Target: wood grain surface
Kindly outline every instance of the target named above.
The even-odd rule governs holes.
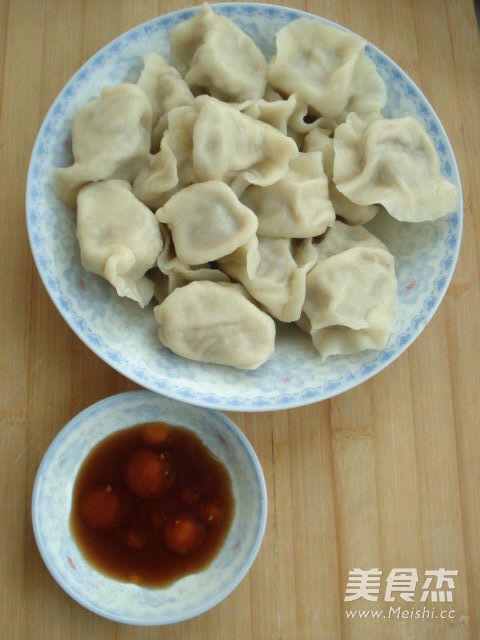
[[[136,639],[321,640],[480,639],[480,386],[480,289],[479,285],[480,147],[480,45],[472,0],[290,0],[288,4],[320,15],[349,27],[385,51],[415,80],[437,112],[452,142],[460,169],[465,204],[463,245],[453,281],[435,317],[408,351],[374,379],[330,401],[295,410],[257,414],[230,414],[254,445],[264,469],[269,495],[268,523],[262,548],[248,576],[225,601],[201,617],[166,628],[133,628],[109,622],[81,608],[58,587],[43,564],[34,541],[30,517],[31,493],[37,466],[54,436],[73,415],[98,399],[136,386],[103,363],[73,334],[52,304],[37,274],[26,237],[24,198],[27,167],[37,131],[53,99],[75,70],[97,50],[122,32],[161,13],[191,5],[192,1],[123,0],[0,0],[0,261],[3,292],[0,304],[1,339],[0,424],[0,637],[5,640]],[[392,568],[417,568],[421,579],[426,569],[458,569],[452,603],[442,607],[455,612],[455,619],[347,619],[346,610],[388,609],[381,596],[378,603],[343,602],[350,569],[381,568],[384,580]],[[418,588],[415,603],[403,602],[404,608],[421,607]]]

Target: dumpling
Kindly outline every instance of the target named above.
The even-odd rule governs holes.
[[[78,195],[77,236],[80,247],[82,264],[86,269],[104,277],[114,286],[119,296],[131,298],[143,308],[153,297],[153,284],[145,277],[145,273],[154,265],[162,248],[162,239],[159,226],[153,213],[135,197],[128,182],[120,180],[106,180],[90,184],[82,188]]]
[[[164,224],[160,224],[160,228],[163,241],[163,247],[159,255],[157,262],[158,269],[164,274],[169,276],[173,275],[186,282],[190,282],[196,280],[206,280],[229,282],[229,277],[223,272],[218,269],[211,267],[208,263],[197,265],[189,265],[182,262],[176,254],[171,234],[168,229]]]
[[[154,309],[155,319],[160,324],[158,334],[162,344],[181,356],[198,361],[229,365],[234,367],[246,369],[256,369],[274,353],[275,325],[272,319],[258,308],[234,285],[203,281],[197,281],[176,289],[158,306]]]
[[[217,180],[190,185],[172,196],[163,207],[155,213],[159,222],[167,223],[171,232],[176,252],[181,261],[187,264],[196,265],[216,260],[231,253],[237,249],[256,233],[258,222],[254,213],[240,202],[228,185]]]
[[[364,41],[352,34],[343,32],[336,28],[327,26],[316,20],[301,18],[285,26],[276,33],[276,52],[268,66],[267,77],[273,87],[287,94],[296,93],[319,114],[335,118],[344,111],[350,97],[352,80],[356,62],[365,45]]]
[[[317,151],[321,151],[323,156],[323,164],[326,175],[331,179],[333,172],[333,160],[334,156],[333,143],[333,139],[330,135],[329,130],[321,127],[313,127],[306,135],[304,139],[303,150],[304,152]]]
[[[154,268],[148,272],[147,277],[154,285],[154,298],[159,304],[163,302],[165,298],[177,288],[195,281],[209,280],[215,282],[221,282],[228,283],[230,280],[227,275],[220,271],[215,269],[211,269],[207,266],[202,266],[186,268],[184,274],[177,273],[173,271],[168,275],[164,274],[160,269]]]
[[[302,321],[303,326],[308,325],[314,345],[323,359],[336,354],[348,354],[367,349],[383,349],[393,328],[397,299],[397,285],[394,268],[394,257],[382,248],[358,246],[348,249],[318,262],[308,274],[306,280],[306,295],[303,310],[306,317]]]
[[[380,118],[382,108],[386,105],[387,96],[385,84],[376,70],[375,65],[364,51],[360,55],[355,68],[352,86],[352,94],[348,102],[342,121],[344,121],[346,116],[349,112],[354,112],[360,115],[364,119],[371,120]]]
[[[160,207],[175,193],[183,187],[191,184],[197,180],[193,167],[192,157],[193,145],[193,130],[198,114],[193,106],[174,107],[167,115],[168,126],[162,138],[160,151],[154,155],[149,155],[135,177],[133,184],[135,195],[145,204],[154,210]]]
[[[288,127],[289,135],[293,134],[297,141],[304,140],[303,136],[315,128],[322,128],[326,133],[331,132],[332,134],[338,123],[336,119],[324,116],[320,116],[316,113],[312,114],[307,103],[301,98],[295,94],[291,95],[295,97],[295,106],[288,120]]]
[[[341,217],[349,223],[354,225],[363,224],[373,219],[377,213],[379,208],[376,204],[364,206],[352,202],[345,196],[339,192],[333,180],[333,175],[334,153],[333,140],[326,131],[318,127],[311,130],[305,137],[303,149],[307,152],[316,150],[322,152],[323,156],[323,166],[329,181],[329,196],[336,214]]]
[[[166,139],[162,139],[161,148],[157,154],[149,156],[146,163],[137,174],[133,183],[133,191],[138,199],[152,209],[156,209],[163,204],[167,196],[178,184],[177,161],[176,157]]]
[[[287,173],[289,160],[298,155],[298,149],[294,141],[273,127],[240,112],[232,106],[207,96],[196,97],[195,104],[199,111],[193,132],[193,170],[200,180],[222,180],[237,171],[248,182],[252,184],[269,185],[283,177]]]
[[[152,107],[152,139],[151,146],[153,151],[158,151],[160,144],[160,139],[167,126],[167,115],[170,110],[179,106],[192,105],[194,98],[188,86],[176,69],[168,64],[164,58],[155,53],[148,53],[144,59],[144,66],[137,84],[146,94]]]
[[[312,246],[315,251],[318,260],[325,259],[352,248],[359,247],[373,247],[389,251],[382,241],[362,226],[354,226],[344,223],[339,220],[335,220],[333,224],[319,241],[312,242]]]
[[[153,279],[156,285],[162,285],[161,290],[163,292],[162,299],[176,288],[197,280],[208,280],[220,282],[229,282],[230,280],[227,274],[220,270],[212,267],[208,264],[190,265],[183,263],[176,254],[171,235],[168,229],[164,224],[160,225],[163,241],[163,247],[157,261],[158,272]],[[160,301],[156,287],[155,297]],[[153,277],[150,273],[148,277]]]
[[[293,93],[287,100],[283,100],[280,95],[278,100],[269,100],[262,98],[258,100],[248,100],[241,103],[232,105],[240,111],[252,117],[268,124],[274,127],[287,136],[287,124],[295,110],[296,104],[296,97]]]
[[[206,2],[200,13],[176,26],[171,32],[171,60],[191,87],[205,89],[213,96],[226,101],[239,102],[261,98],[265,92],[267,63],[261,51],[250,37],[234,23],[224,16],[216,14]]]
[[[237,249],[224,257],[218,259],[218,266],[222,269],[224,264],[229,265],[233,265],[238,269],[247,274],[250,279],[254,278],[260,261],[260,256],[258,248],[259,244],[257,235],[254,234],[244,243]]]
[[[348,116],[346,123],[336,128],[334,140],[334,171],[333,178],[339,191],[359,205],[382,204],[391,216],[401,221],[418,222],[436,219],[448,213],[455,211],[459,203],[459,193],[457,187],[441,175],[439,159],[430,138],[416,119],[411,117],[377,120],[369,124],[353,113]]]
[[[186,186],[198,180],[194,170],[192,157],[193,151],[193,133],[198,114],[197,109],[192,106],[185,106],[172,109],[168,114],[168,125],[164,135],[165,144],[172,152],[176,159],[178,180],[180,186]]]
[[[285,322],[295,321],[299,319],[305,298],[306,274],[316,261],[316,254],[314,250],[308,255],[308,246],[297,253],[298,242],[287,239],[261,237],[257,240],[260,259],[254,278],[250,278],[244,265],[228,261],[224,259],[221,264],[221,268],[231,277],[241,282],[253,298],[263,306],[274,317]],[[302,259],[297,258],[302,255]]]
[[[179,274],[175,271],[173,271],[167,275],[158,268],[154,267],[145,275],[152,283],[154,287],[154,292],[153,296],[159,305],[176,289],[196,281],[208,281],[233,284],[228,276],[218,269],[211,268],[207,265],[199,265],[194,267],[190,266],[186,266],[183,275]]]
[[[241,201],[258,216],[258,235],[279,238],[305,238],[323,234],[335,219],[335,212],[329,199],[328,188],[328,181],[323,168],[321,152],[301,153],[290,161],[287,175],[272,185],[264,187],[253,185],[247,188],[241,196]]]
[[[125,83],[112,88],[103,88],[100,98],[87,103],[75,116],[72,132],[72,149],[75,162],[71,167],[57,169],[54,178],[54,194],[70,208],[74,208],[78,190],[88,182],[114,177],[131,180],[147,157],[150,149],[150,139],[152,112],[150,104],[144,92],[133,84]]]
[[[356,35],[328,26],[317,20],[301,18],[280,29],[277,34],[277,51],[270,62],[267,71],[267,78],[275,89],[287,94],[296,93],[316,114],[342,120],[352,107],[379,111],[385,105],[386,93],[382,80],[378,75],[374,65],[367,59],[364,51],[366,43]],[[361,96],[355,101],[357,94]]]

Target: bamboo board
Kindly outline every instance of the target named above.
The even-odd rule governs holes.
[[[0,497],[2,508],[0,531],[0,635],[7,640],[143,639],[200,640],[215,638],[268,640],[475,639],[480,638],[480,509],[478,504],[480,437],[480,341],[479,330],[480,184],[477,178],[480,147],[480,46],[473,4],[470,0],[399,1],[395,0],[290,0],[289,5],[313,12],[349,27],[385,51],[416,81],[438,113],[453,145],[462,177],[465,204],[463,245],[458,265],[446,298],[430,324],[409,350],[376,378],[330,401],[295,410],[261,414],[230,414],[254,445],[264,468],[270,501],[266,535],[259,555],[247,578],[224,602],[200,617],[165,629],[131,628],[106,621],[81,608],[57,587],[38,554],[30,522],[30,500],[35,471],[52,438],[71,416],[100,398],[136,387],[102,362],[79,341],[56,311],[40,281],[28,245],[24,213],[24,189],[29,158],[38,128],[55,96],[74,71],[99,48],[124,31],[163,12],[191,5],[191,1],[68,0],[1,0],[0,5],[0,54],[1,127],[0,146],[0,262],[4,292],[0,305],[2,351],[0,398]],[[384,579],[394,567],[416,568],[419,574],[442,567],[458,570],[453,598],[454,619],[348,619],[346,609],[379,609],[383,603],[343,602],[350,570],[380,567]]]

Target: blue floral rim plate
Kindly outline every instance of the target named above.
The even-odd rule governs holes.
[[[106,398],[83,410],[66,425],[52,442],[38,469],[32,496],[32,520],[36,542],[44,562],[57,583],[77,602],[97,614],[118,622],[140,625],[164,625],[192,618],[215,606],[233,591],[248,572],[261,546],[267,518],[267,493],[261,465],[251,445],[237,426],[221,412],[183,403],[144,390],[123,393]],[[202,571],[184,577],[165,588],[143,588],[135,584],[115,580],[96,571],[84,558],[72,538],[69,525],[73,485],[80,466],[95,445],[113,432],[131,426],[152,421],[160,421],[189,428],[196,432],[211,452],[224,463],[230,474],[235,501],[235,510],[233,522],[218,556]]]
[[[400,223],[386,215],[379,215],[367,227],[385,242],[395,257],[399,291],[399,308],[393,333],[382,352],[369,351],[354,355],[333,357],[322,363],[309,338],[294,327],[279,326],[275,355],[257,371],[242,371],[227,367],[188,361],[175,355],[159,345],[152,308],[142,310],[135,303],[118,297],[108,283],[82,268],[76,239],[74,214],[57,201],[52,192],[53,168],[71,164],[71,129],[74,116],[81,106],[98,95],[103,87],[138,78],[144,54],[155,51],[169,58],[169,33],[174,26],[199,11],[199,7],[160,16],[125,33],[103,48],[82,66],[61,91],[45,118],[34,146],[28,174],[26,200],[27,224],[31,247],[38,270],[49,295],[66,321],[87,346],[108,364],[133,381],[160,394],[202,406],[241,411],[279,410],[321,401],[356,386],[380,371],[402,353],[422,331],[440,304],[452,277],[460,247],[462,228],[462,201],[457,211],[435,222],[418,224]],[[439,155],[442,173],[462,190],[453,150],[440,121],[421,91],[393,61],[373,45],[367,44],[367,52],[387,86],[388,100],[383,112],[386,117],[415,116],[429,133]],[[330,21],[293,9],[261,4],[233,3],[214,5],[214,9],[232,19],[256,41],[268,59],[275,51],[275,33],[284,25],[305,15],[343,29]]]

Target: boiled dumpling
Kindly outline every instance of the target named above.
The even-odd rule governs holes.
[[[158,151],[162,135],[167,126],[167,114],[172,108],[193,104],[194,97],[186,83],[175,68],[169,65],[164,58],[155,53],[145,55],[144,66],[137,84],[146,94],[152,107],[152,150]]]
[[[349,223],[354,225],[363,224],[373,219],[377,213],[379,208],[377,205],[371,205],[363,206],[352,202],[345,196],[339,192],[333,180],[334,153],[333,140],[325,130],[317,127],[313,129],[306,135],[303,147],[304,151],[321,151],[323,155],[323,166],[329,181],[329,196],[336,214],[341,217]]]
[[[75,118],[72,139],[74,166],[56,171],[55,192],[73,207],[79,188],[77,236],[84,267],[106,278],[119,293],[145,306],[154,294],[160,304],[154,309],[161,342],[177,354],[195,360],[255,370],[274,353],[275,320],[297,323],[309,333],[322,358],[384,346],[393,327],[397,290],[393,257],[383,243],[361,226],[384,204],[397,218],[415,221],[435,218],[458,202],[457,188],[441,177],[438,159],[422,127],[408,119],[384,121],[380,113],[386,98],[384,85],[360,38],[315,20],[299,19],[277,33],[277,52],[268,65],[254,41],[230,20],[207,6],[172,30],[171,47],[172,66],[156,53],[147,54],[138,83],[103,90],[100,98],[86,105]],[[266,90],[267,74],[272,86]]]
[[[374,65],[368,60],[364,51],[365,41],[353,34],[328,26],[317,20],[301,18],[280,29],[277,35],[277,51],[269,64],[267,76],[273,87],[287,94],[297,93],[299,97],[317,116],[322,115],[342,121],[348,111],[354,108],[378,111],[385,105],[386,92],[382,81],[378,75]]]
[[[305,298],[306,274],[316,261],[316,253],[307,247],[303,247],[297,252],[298,242],[286,239],[260,237],[258,241],[258,247],[260,258],[257,270],[253,279],[249,277],[245,266],[232,261],[222,260],[221,267],[228,275],[242,283],[253,298],[263,306],[274,317],[285,322],[295,321],[299,319]]]
[[[156,321],[160,324],[158,333],[161,343],[177,354],[192,360],[222,364],[245,369],[256,369],[274,353],[275,325],[272,319],[258,308],[239,290],[238,286],[207,281],[197,282],[175,289],[154,311]]]
[[[256,233],[258,222],[254,213],[240,202],[228,185],[219,181],[210,181],[202,183],[194,184],[181,190],[170,198],[165,205],[156,212],[158,221],[166,223],[171,231],[176,252],[181,261],[187,264],[196,265],[216,260],[231,253],[237,249]]]
[[[111,177],[131,180],[148,155],[150,148],[150,136],[152,116],[151,106],[144,92],[133,84],[125,83],[112,88],[103,88],[100,98],[87,103],[75,116],[72,132],[72,149],[75,162],[71,167],[57,169],[54,178],[54,194],[71,208],[75,207],[77,191],[86,183]]]
[[[330,132],[327,130],[320,127],[315,127],[307,133],[304,139],[303,150],[304,152],[317,151],[321,151],[323,156],[323,163],[325,172],[328,178],[331,179],[333,175],[333,161],[334,157],[333,142],[333,137],[330,137]]]
[[[273,87],[287,94],[296,93],[319,114],[335,118],[344,112],[350,97],[352,81],[355,65],[364,47],[364,42],[356,36],[325,25],[320,21],[301,18],[285,26],[276,33],[276,52],[269,64],[267,76]]]
[[[147,276],[154,286],[154,298],[160,304],[171,293],[177,288],[188,284],[195,281],[209,280],[215,282],[231,282],[227,275],[217,269],[211,269],[207,266],[202,266],[186,268],[182,274],[173,271],[168,275],[164,274],[160,269],[156,268],[149,271]],[[219,273],[221,277],[216,277]]]
[[[164,135],[165,144],[172,152],[176,159],[178,180],[180,186],[186,186],[197,180],[193,165],[192,155],[193,151],[193,134],[194,128],[198,115],[197,109],[192,106],[185,106],[172,109],[168,115],[168,125]]]
[[[312,115],[308,105],[305,101],[295,94],[291,94],[295,97],[295,107],[290,116],[288,122],[288,127],[289,135],[293,135],[298,143],[301,142],[298,148],[301,148],[304,141],[304,136],[313,129],[320,128],[327,133],[333,133],[338,123],[336,119],[316,114]]]
[[[352,112],[348,117],[346,123],[336,128],[334,140],[334,180],[339,191],[359,205],[382,204],[390,215],[401,221],[418,222],[436,219],[457,209],[459,201],[458,188],[441,175],[439,159],[430,138],[415,118],[381,119],[369,124]]]
[[[131,298],[143,308],[153,297],[153,285],[145,276],[146,271],[154,265],[162,248],[162,239],[159,226],[153,213],[135,197],[128,182],[120,180],[106,180],[90,184],[82,188],[78,195],[77,236],[80,247],[82,264],[88,270],[105,277],[115,288],[119,296]]]
[[[266,61],[261,51],[250,37],[229,19],[214,12],[208,4],[204,4],[200,13],[176,26],[171,33],[171,61],[185,77],[186,81],[191,87],[205,89],[212,95],[225,101],[240,102],[250,99],[254,100],[263,97],[266,85]]]
[[[248,100],[241,103],[232,105],[240,111],[252,117],[268,124],[274,127],[287,136],[287,124],[289,120],[294,112],[296,105],[296,97],[293,93],[287,100],[283,100],[280,95],[278,99],[273,100],[269,100],[262,98],[258,100]]]
[[[157,261],[158,273],[149,274],[149,278],[153,279],[155,286],[155,297],[159,302],[176,288],[197,280],[208,280],[220,282],[230,282],[229,278],[224,272],[212,267],[207,263],[198,265],[189,265],[182,262],[176,254],[171,235],[166,225],[160,224],[163,241],[163,247]]]
[[[315,126],[329,126],[333,132],[338,123],[335,120],[321,116],[314,118],[311,117],[308,111],[308,106],[297,94],[293,93],[285,99],[273,89],[268,89],[265,94],[264,101],[273,105],[270,111],[265,110],[265,118],[262,113],[259,118],[278,128],[294,139],[299,149],[303,148],[302,147],[304,135]],[[273,118],[269,122],[270,113],[274,114],[281,111],[280,104],[290,104],[289,109],[283,108],[284,112],[287,117],[286,129],[281,119],[281,127],[275,122]]]
[[[231,265],[245,273],[251,279],[255,277],[260,260],[260,256],[258,248],[259,244],[257,235],[255,234],[247,239],[239,248],[224,257],[218,259],[218,264],[221,269],[224,264]]]
[[[196,109],[190,106],[174,107],[167,115],[168,126],[162,138],[160,151],[156,154],[149,156],[137,174],[133,183],[135,195],[151,208],[156,209],[160,207],[175,193],[183,187],[191,184],[197,180],[193,167],[192,159],[193,143],[193,128],[198,115]]]
[[[311,334],[314,345],[323,359],[336,354],[347,354],[368,349],[383,349],[392,330],[397,302],[397,284],[395,276],[393,255],[381,248],[360,246],[351,248],[319,261],[308,274],[306,280],[306,295],[303,311],[306,317],[302,321],[303,325],[307,324]]]
[[[169,194],[178,184],[177,161],[176,157],[166,139],[162,139],[161,148],[157,154],[150,155],[146,163],[137,174],[133,183],[133,189],[136,197],[142,202],[152,209],[156,209],[162,205]]]
[[[328,181],[323,168],[322,155],[319,151],[309,153],[301,153],[290,162],[286,176],[270,186],[265,187],[253,185],[247,188],[241,196],[241,200],[258,216],[258,234],[270,237],[293,238],[306,238],[322,234],[335,221],[335,214],[328,193]]]
[[[176,253],[171,234],[166,225],[160,223],[160,228],[163,241],[163,247],[159,255],[157,262],[158,269],[164,274],[168,276],[172,275],[177,277],[185,282],[190,282],[196,280],[206,280],[229,282],[229,277],[223,272],[218,269],[210,267],[208,263],[197,265],[189,265],[182,262],[178,257]]]
[[[298,149],[294,141],[273,127],[240,112],[232,106],[207,96],[200,96],[194,101],[199,114],[193,129],[193,170],[200,180],[222,180],[237,172],[248,182],[253,184],[268,185],[283,177],[287,173],[289,160],[298,155]]]
[[[308,107],[302,102],[297,99],[296,107],[288,122],[288,135],[294,138],[299,149],[305,151],[313,151],[322,150],[316,148],[312,145],[307,149],[306,141],[307,137],[314,131],[320,130],[328,136],[333,136],[333,133],[338,124],[336,120],[323,116],[313,117],[309,114]]]
[[[372,120],[381,117],[381,110],[385,106],[387,97],[385,84],[376,70],[375,64],[363,51],[360,55],[356,65],[353,77],[352,90],[352,94],[345,110],[344,117],[340,118],[344,121],[346,116],[349,112],[354,112],[360,115],[363,119]]]
[[[352,248],[359,247],[370,247],[379,248],[388,251],[388,249],[382,241],[362,226],[353,226],[336,220],[326,233],[320,240],[312,242],[312,246],[316,253],[318,260],[325,259]]]

